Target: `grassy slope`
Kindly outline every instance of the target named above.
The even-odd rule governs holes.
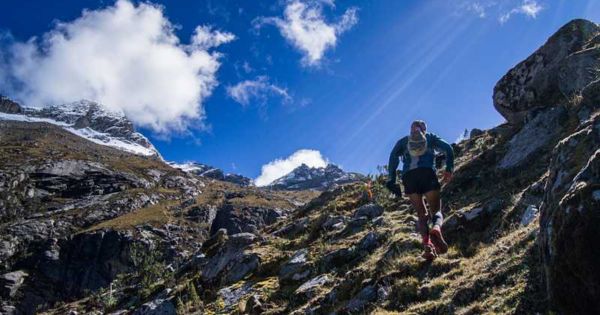
[[[293,220],[306,216],[310,218],[310,227],[303,233],[291,239],[269,236],[267,242],[251,249],[261,256],[264,268],[256,275],[233,286],[248,284],[260,285],[259,294],[263,296],[268,314],[284,314],[324,304],[328,293],[336,289],[335,302],[322,308],[318,312],[342,311],[349,300],[367,284],[383,284],[390,289],[388,299],[368,305],[363,311],[386,314],[476,314],[487,313],[516,314],[545,312],[535,238],[538,228],[536,223],[523,227],[513,222],[520,216],[508,214],[524,210],[519,198],[527,185],[524,176],[522,187],[508,185],[504,189],[497,185],[477,186],[475,196],[465,197],[461,194],[447,194],[444,200],[453,206],[447,214],[453,214],[478,202],[495,198],[507,199],[481,232],[471,234],[468,230],[451,245],[449,253],[428,264],[420,258],[421,247],[414,231],[415,216],[407,201],[391,199],[379,181],[373,188],[376,201],[385,208],[384,224],[380,226],[370,224],[355,234],[323,231],[319,226],[327,216],[342,215],[350,217],[358,206],[364,189],[362,185],[351,185],[339,190],[298,214]],[[309,257],[319,274],[327,274],[335,280],[319,289],[318,293],[308,301],[296,298],[294,291],[299,285],[281,286],[275,281],[279,268],[295,251],[303,248],[309,248]],[[352,262],[343,262],[333,269],[319,269],[323,256],[336,250],[354,245],[370,231],[383,236],[383,244],[371,254]],[[503,144],[501,140],[487,134],[469,143],[470,149],[463,148],[467,143],[460,144],[463,151],[457,160],[457,182],[470,175],[468,168],[483,153]],[[222,314],[223,301],[218,299],[207,303],[205,310]],[[287,224],[290,220],[275,225],[266,231],[273,231]],[[531,183],[540,174],[527,174]]]
[[[544,176],[543,169],[533,160],[529,171],[512,174],[499,173],[492,168],[504,151],[505,137],[489,133],[463,143],[458,148],[456,179],[444,189],[444,202],[451,207],[446,212],[447,216],[456,215],[464,210],[501,199],[500,208],[475,230],[462,230],[453,236],[449,253],[428,264],[420,258],[421,246],[414,228],[415,216],[406,199],[392,199],[382,184],[384,179],[380,178],[373,186],[374,199],[385,208],[383,225],[370,223],[353,233],[346,231],[325,231],[320,226],[328,216],[342,215],[350,218],[356,208],[363,204],[364,185],[360,184],[349,185],[335,191],[324,193],[292,216],[264,230],[265,240],[248,249],[261,257],[261,267],[253,275],[231,286],[232,289],[251,285],[254,293],[260,295],[267,314],[286,314],[318,306],[322,307],[319,312],[343,311],[348,301],[369,283],[388,287],[389,298],[365,305],[363,313],[402,314],[477,314],[485,313],[520,314],[546,311],[542,290],[535,239],[537,224],[522,227],[517,222],[524,209],[527,187]],[[213,182],[207,185],[196,201],[196,205],[217,205],[224,202],[225,191],[244,192],[243,197],[228,199],[232,203],[240,206],[265,205],[291,206],[290,199],[306,200],[314,196],[310,193],[292,194],[284,192],[272,193],[253,188],[240,188],[227,183]],[[313,266],[313,276],[326,273],[334,281],[323,286],[309,299],[300,298],[293,292],[301,284],[281,285],[277,277],[281,266],[296,250],[308,248],[310,262]],[[223,313],[224,301],[215,293],[221,288],[208,288],[199,294],[204,298],[201,303],[190,301],[190,283],[199,288],[203,277],[194,271],[177,276],[175,290],[170,294],[181,298],[188,306],[193,304],[204,313]],[[127,228],[154,221],[184,225],[189,224],[180,214],[169,212],[169,205],[160,204],[102,223],[94,228]],[[332,268],[326,268],[322,258],[335,250],[352,247],[370,231],[380,236],[381,245],[371,253],[352,261],[339,262]],[[291,238],[272,236],[272,232],[305,216],[310,220],[309,229]],[[326,299],[334,289],[337,297],[328,304]],[[240,300],[238,309],[243,309],[248,295]]]

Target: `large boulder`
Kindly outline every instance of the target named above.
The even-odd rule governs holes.
[[[527,118],[528,114],[538,109],[557,106],[565,104],[588,85],[599,78],[599,73],[592,70],[600,68],[600,46],[590,44],[599,39],[600,27],[596,24],[586,20],[578,19],[568,23],[557,32],[540,48],[529,57],[509,71],[495,86],[493,98],[495,108],[506,118],[509,123],[520,124]]]
[[[215,217],[212,223],[211,230],[211,234],[215,233],[220,229],[226,229],[229,234],[245,233],[257,233],[259,229],[274,223],[285,214],[284,210],[275,208],[255,207],[240,207],[227,203],[218,209]]]
[[[596,115],[594,119],[587,121],[574,133],[560,142],[555,149],[550,164],[548,180],[546,184],[544,199],[540,212],[540,243],[548,295],[554,307],[562,314],[600,314],[600,268],[600,249],[596,242],[600,237],[600,149],[600,115]]]
[[[257,254],[251,253],[246,253],[245,250],[257,241],[257,237],[250,233],[239,233],[228,237],[226,243],[221,246],[215,254],[207,259],[201,267],[203,281],[207,283],[228,284],[235,283],[254,271],[260,266],[260,260]]]

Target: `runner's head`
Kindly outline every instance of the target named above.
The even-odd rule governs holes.
[[[411,127],[411,134],[419,132],[424,133],[425,133],[427,128],[426,123],[422,120],[416,120],[412,122]]]

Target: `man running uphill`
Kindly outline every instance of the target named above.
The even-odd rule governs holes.
[[[443,219],[441,210],[440,191],[441,187],[436,175],[434,163],[436,149],[446,152],[446,166],[443,176],[443,182],[449,181],[452,175],[454,160],[453,148],[449,144],[433,133],[426,133],[426,122],[418,120],[412,123],[410,135],[399,140],[394,147],[390,155],[388,167],[389,171],[389,179],[386,185],[389,190],[401,197],[401,191],[396,182],[396,171],[401,156],[403,163],[402,180],[405,191],[418,215],[417,230],[421,234],[424,248],[423,258],[430,260],[434,259],[439,254],[447,253],[448,246],[443,238],[441,230]],[[429,212],[425,206],[423,196],[428,200]],[[432,219],[433,227],[429,229],[429,219]]]

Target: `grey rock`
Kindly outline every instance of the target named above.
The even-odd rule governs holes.
[[[351,313],[364,312],[367,304],[376,300],[378,295],[377,290],[375,285],[368,285],[361,290],[357,295],[350,300],[346,306],[346,310]]]
[[[217,282],[223,284],[229,284],[240,280],[258,268],[260,263],[259,257],[255,254],[247,254],[243,251],[257,240],[256,236],[249,233],[241,233],[230,236],[224,245],[217,249],[216,254],[202,262],[203,264],[201,267],[203,280],[209,283]]]
[[[538,207],[534,205],[529,205],[526,209],[524,213],[521,218],[520,223],[522,226],[528,225],[532,222],[538,217],[539,213]]]
[[[339,232],[339,236],[348,235],[354,234],[362,230],[370,221],[367,217],[363,216],[355,218],[354,218],[348,221],[347,225],[346,226],[343,230]]]
[[[175,315],[177,314],[175,306],[173,302],[169,299],[159,298],[144,304],[133,312],[134,315]]]
[[[329,230],[336,229],[336,227],[338,227],[342,226],[345,221],[345,217],[343,216],[329,216],[321,226],[324,230]]]
[[[275,208],[251,207],[237,208],[230,204],[225,204],[217,210],[216,215],[211,226],[211,234],[222,228],[227,229],[228,233],[233,234],[244,232],[256,233],[258,229],[273,224],[284,215],[284,210]]]
[[[362,238],[359,242],[356,248],[360,251],[371,252],[379,246],[379,236],[374,232],[370,232]]]
[[[548,109],[538,114],[521,129],[508,143],[508,151],[499,163],[498,168],[503,169],[507,169],[521,165],[525,162],[540,149],[547,145],[553,143],[550,141],[562,131],[561,122],[567,112],[561,107]]]
[[[301,249],[294,254],[281,268],[279,274],[279,278],[282,283],[290,282],[294,282],[307,279],[311,272],[311,266],[308,262],[308,249]]]
[[[354,213],[354,218],[362,217],[366,217],[370,219],[377,217],[382,215],[384,211],[383,207],[380,206],[376,204],[371,203],[362,206],[357,209]]]
[[[223,288],[218,291],[218,296],[222,298],[224,304],[223,309],[224,312],[233,312],[238,307],[238,303],[242,300],[243,297],[249,294],[253,291],[253,286],[249,281],[240,286],[236,285],[230,286]]]
[[[26,272],[20,270],[16,271],[7,273],[0,276],[0,285],[1,295],[7,298],[13,298],[19,289],[24,283],[25,279],[28,275]]]
[[[597,69],[600,64],[600,47],[586,45],[600,33],[600,27],[594,23],[586,20],[573,20],[565,25],[550,38],[545,44],[529,57],[509,71],[497,84],[494,89],[494,106],[510,123],[517,124],[522,123],[527,114],[536,109],[565,104],[571,96],[581,91],[589,84],[599,78],[597,73],[589,70]]]
[[[369,232],[356,244],[350,247],[338,249],[327,254],[321,259],[321,264],[322,270],[328,270],[340,267],[347,264],[353,263],[365,257],[379,246],[380,240],[382,237],[374,232]]]
[[[558,313],[571,314],[580,314],[597,313],[600,309],[600,271],[597,267],[600,260],[595,241],[600,237],[598,227],[600,220],[598,213],[600,206],[593,193],[600,185],[600,122],[600,116],[596,116],[593,120],[588,121],[566,138],[560,141],[554,149],[548,172],[543,202],[540,207],[540,230],[538,235],[548,296]]]
[[[308,298],[312,297],[315,293],[318,288],[332,282],[332,279],[327,275],[320,275],[311,279],[304,283],[299,287],[295,290],[295,294]]]
[[[303,232],[308,228],[309,220],[310,219],[305,217],[295,221],[276,231],[273,234],[277,236],[294,237]]]

